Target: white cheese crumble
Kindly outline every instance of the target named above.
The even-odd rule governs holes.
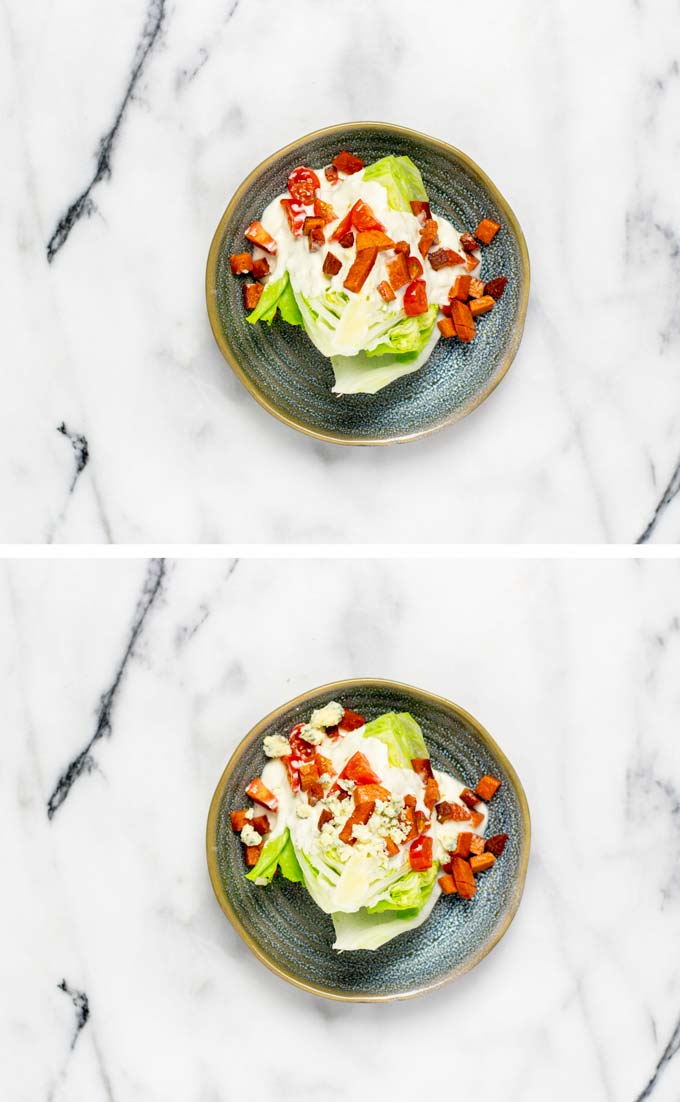
[[[296,814],[298,818],[302,819],[306,819],[311,817],[313,813],[313,808],[309,804],[303,803],[299,803],[296,807]]]
[[[262,836],[249,824],[246,824],[243,828],[240,835],[240,839],[243,844],[250,847],[258,846],[262,840]]]
[[[321,729],[311,724],[305,724],[300,731],[300,737],[309,744],[318,745],[323,741],[324,733]]]
[[[336,726],[342,718],[344,713],[344,708],[338,702],[332,701],[323,707],[312,712],[310,723],[313,727],[322,728]]]
[[[265,755],[270,758],[278,758],[290,755],[291,751],[289,740],[279,735],[269,735],[264,738],[263,743],[263,747]]]

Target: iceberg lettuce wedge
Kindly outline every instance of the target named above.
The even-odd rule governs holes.
[[[412,160],[407,156],[389,155],[364,168],[364,180],[372,180],[381,184],[387,192],[389,206],[396,210],[411,211],[410,202],[416,200],[427,201],[428,197],[420,171]]]
[[[397,910],[392,909],[372,914],[366,908],[352,914],[336,913],[332,915],[336,937],[333,948],[339,951],[362,950],[374,951],[392,939],[406,932],[417,928],[426,921],[441,893],[439,886],[435,881],[421,909],[415,913],[413,909]]]
[[[420,727],[409,713],[397,713],[391,712],[380,716],[366,725],[362,736],[377,738],[387,746],[389,765],[408,769],[412,768],[411,762],[415,758],[429,758],[429,753]]]
[[[270,883],[279,868],[283,877],[294,882],[303,882],[303,876],[295,853],[288,826],[282,833],[270,839],[263,847],[259,860],[247,875],[247,879],[261,885]]]

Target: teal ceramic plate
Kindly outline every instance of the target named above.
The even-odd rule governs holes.
[[[213,796],[207,824],[207,860],[212,884],[221,908],[251,950],[273,972],[304,990],[334,999],[350,1001],[384,1001],[418,995],[454,979],[473,968],[504,935],[520,903],[529,855],[530,823],[526,798],[515,770],[484,728],[462,708],[440,697],[400,683],[371,679],[335,682],[304,693],[261,720],[240,743],[226,767]],[[246,880],[240,839],[231,832],[228,812],[243,805],[244,786],[263,769],[262,739],[268,732],[287,735],[293,725],[307,717],[312,709],[333,698],[370,719],[390,710],[411,712],[422,727],[435,766],[451,772],[470,785],[487,773],[499,777],[503,784],[489,805],[488,835],[505,832],[510,836],[504,853],[489,874],[479,878],[477,895],[470,901],[443,897],[420,928],[401,935],[378,950],[338,953],[331,948],[334,938],[332,923],[300,885],[278,880],[263,889]]]
[[[450,425],[472,411],[490,394],[506,373],[520,344],[529,293],[529,262],[525,240],[516,217],[494,184],[467,155],[439,140],[396,126],[380,123],[350,123],[315,132],[282,149],[260,164],[238,188],[215,231],[208,259],[206,278],[207,307],[213,332],[222,353],[244,385],[263,407],[286,424],[317,438],[342,444],[386,444],[414,439]],[[420,370],[393,383],[375,395],[332,395],[333,374],[330,362],[319,353],[302,330],[277,321],[271,326],[246,324],[240,280],[231,275],[228,255],[245,250],[244,230],[285,187],[290,170],[301,164],[316,166],[328,164],[343,147],[370,163],[390,153],[410,156],[420,168],[435,216],[439,211],[461,229],[473,230],[484,216],[500,222],[502,229],[490,246],[482,248],[481,279],[505,275],[509,281],[504,296],[480,326],[472,344],[440,340],[429,362]]]

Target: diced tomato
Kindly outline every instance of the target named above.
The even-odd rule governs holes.
[[[432,862],[433,841],[431,836],[421,835],[412,842],[409,848],[409,861],[411,868],[415,871],[420,871],[428,869],[432,867]]]
[[[271,254],[277,254],[277,246],[276,242],[264,228],[259,221],[254,221],[248,227],[245,232],[245,237]]]
[[[326,178],[331,185],[334,185],[338,183],[339,176],[337,168],[333,165],[329,165],[324,169],[324,173]]]
[[[352,793],[355,805],[368,800],[378,801],[376,800],[386,801],[390,799],[391,795],[390,791],[380,784],[363,784],[356,787]]]
[[[294,761],[308,762],[314,759],[315,751],[315,747],[304,740],[300,734],[304,724],[298,724],[292,730],[289,737],[289,741],[292,751],[291,756]]]
[[[416,279],[408,285],[404,294],[404,310],[407,316],[414,316],[422,314],[426,312],[428,308],[426,285],[424,281]]]
[[[365,717],[348,709],[345,709],[341,720],[338,726],[344,731],[349,732],[357,729],[365,725],[366,721]]]
[[[280,758],[286,770],[288,779],[292,792],[297,792],[300,787],[300,779],[298,766],[293,761],[291,755]]]
[[[407,262],[409,277],[412,280],[419,278],[423,272],[423,267],[419,259],[412,255],[408,257]]]
[[[385,227],[376,217],[370,206],[361,199],[357,200],[352,209],[352,224],[357,231],[379,230],[385,232]]]
[[[341,779],[352,780],[358,785],[375,784],[379,784],[380,780],[371,767],[369,762],[365,755],[361,752],[357,751],[347,762],[340,775]]]
[[[340,171],[348,175],[354,174],[359,171],[364,167],[364,163],[361,159],[346,151],[341,151],[333,160],[333,166]]]
[[[260,777],[253,779],[246,788],[246,794],[255,802],[260,804],[269,810],[274,812],[278,810],[278,799],[263,783]]]
[[[293,199],[300,203],[307,205],[311,204],[314,199],[316,190],[320,187],[320,182],[316,173],[308,167],[300,166],[291,173],[288,178],[288,189]]]
[[[336,220],[337,216],[331,204],[325,202],[315,197],[314,202],[314,215],[323,219],[326,224]]]
[[[431,762],[429,758],[417,758],[411,760],[411,766],[412,768],[424,783],[426,783],[428,779],[433,778],[433,772]]]
[[[441,311],[445,318],[450,319],[451,317],[451,307],[449,302],[440,306]],[[452,331],[449,335],[453,336],[455,332],[455,328],[453,333]]]
[[[297,237],[301,236],[303,232],[304,223],[307,216],[305,208],[302,204],[291,199],[283,198],[280,202],[285,214],[292,234]]]

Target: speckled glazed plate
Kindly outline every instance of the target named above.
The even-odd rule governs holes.
[[[526,797],[514,769],[488,733],[470,714],[447,700],[404,684],[374,679],[361,679],[332,683],[302,694],[262,719],[243,739],[227,764],[213,796],[207,823],[207,857],[211,881],[221,908],[254,954],[273,972],[304,990],[333,999],[349,1001],[383,1001],[416,996],[458,977],[476,965],[504,935],[520,903],[529,855],[530,823]],[[246,880],[241,843],[230,827],[229,812],[243,805],[245,785],[264,768],[262,738],[271,732],[285,735],[314,708],[334,698],[370,719],[390,710],[411,712],[422,727],[435,766],[453,773],[470,785],[487,773],[501,778],[502,786],[489,805],[488,835],[505,832],[510,836],[504,853],[489,874],[479,878],[477,894],[471,902],[449,897],[440,899],[423,925],[394,939],[376,951],[335,952],[332,948],[334,934],[331,919],[318,908],[303,887],[277,878],[269,887],[259,887]]]
[[[347,123],[311,133],[272,155],[252,172],[236,191],[215,232],[207,262],[206,289],[209,318],[217,344],[238,377],[262,406],[285,423],[319,439],[344,444],[386,444],[414,439],[452,424],[476,408],[503,379],[516,353],[521,339],[529,292],[529,261],[525,240],[517,219],[497,188],[478,166],[462,152],[438,140],[401,127],[380,123]],[[296,165],[325,166],[343,147],[355,153],[368,164],[390,153],[410,156],[420,168],[434,214],[441,213],[459,228],[473,230],[484,216],[498,221],[503,228],[491,245],[482,249],[481,279],[504,275],[510,280],[503,297],[482,323],[472,344],[440,340],[423,369],[394,382],[375,395],[332,395],[334,378],[330,361],[320,354],[303,331],[276,320],[272,326],[246,324],[240,280],[230,274],[229,255],[245,249],[244,230],[286,186],[289,173]]]

